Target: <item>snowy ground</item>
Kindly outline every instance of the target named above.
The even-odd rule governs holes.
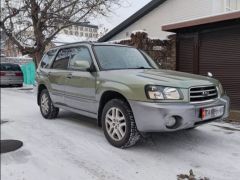
[[[101,129],[97,126],[95,121],[70,112],[61,111],[58,119],[52,120],[46,120],[42,118],[36,103],[35,93],[30,90],[22,90],[6,88],[1,89],[1,120],[9,121],[1,125],[1,139],[15,139],[24,141],[24,146],[17,151],[1,155],[1,179],[6,180],[69,180],[86,180],[90,179],[97,180],[118,180],[123,179],[136,180],[176,180],[177,175],[183,173],[188,173],[191,168],[198,177],[206,177],[217,180],[237,180],[240,176],[240,127],[222,123],[214,123],[200,127],[196,130],[173,133],[156,133],[150,138],[132,148],[124,150],[112,147],[105,139]]]

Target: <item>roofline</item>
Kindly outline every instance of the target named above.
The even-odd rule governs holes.
[[[234,12],[221,14],[219,15],[205,17],[192,20],[180,22],[178,23],[174,23],[166,25],[163,25],[162,28],[163,31],[174,32],[176,32],[182,29],[185,29],[197,26],[209,24],[217,23],[225,21],[235,20],[239,19],[240,21],[240,11],[236,11]]]
[[[78,41],[80,42],[68,43],[58,46],[55,47],[50,49],[52,49],[59,48],[67,46],[77,45],[78,44],[90,44],[90,45],[94,43],[95,42],[89,41]],[[56,43],[60,43],[62,42],[58,42]]]
[[[88,27],[98,29],[98,26],[96,25],[90,24],[78,23],[73,24],[81,27]]]
[[[110,39],[114,36],[122,31],[132,24],[139,20],[141,18],[146,15],[153,10],[159,6],[167,0],[153,0],[146,5],[131,16],[121,23],[98,40],[100,42],[108,41]]]

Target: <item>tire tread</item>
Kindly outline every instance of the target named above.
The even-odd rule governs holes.
[[[43,89],[41,93],[40,97],[44,94],[46,93],[49,99],[50,107],[49,113],[46,115],[45,116],[42,112],[43,117],[47,119],[54,119],[58,116],[59,110],[59,108],[55,107],[54,106],[50,97],[49,93],[47,89]]]

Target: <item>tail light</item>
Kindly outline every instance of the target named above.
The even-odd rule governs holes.
[[[5,72],[0,72],[0,76],[5,76]]]
[[[19,72],[15,73],[15,76],[23,76],[23,73],[22,72]]]

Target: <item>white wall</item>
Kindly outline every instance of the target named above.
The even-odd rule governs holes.
[[[224,11],[224,0],[168,0],[158,7],[124,30],[112,38],[110,41],[115,40],[123,39],[127,38],[127,32],[131,34],[132,31],[139,30],[146,30],[150,37],[164,39],[171,33],[164,32],[160,30],[162,25],[181,21],[193,19],[205,16],[209,16],[214,14],[218,14]]]

